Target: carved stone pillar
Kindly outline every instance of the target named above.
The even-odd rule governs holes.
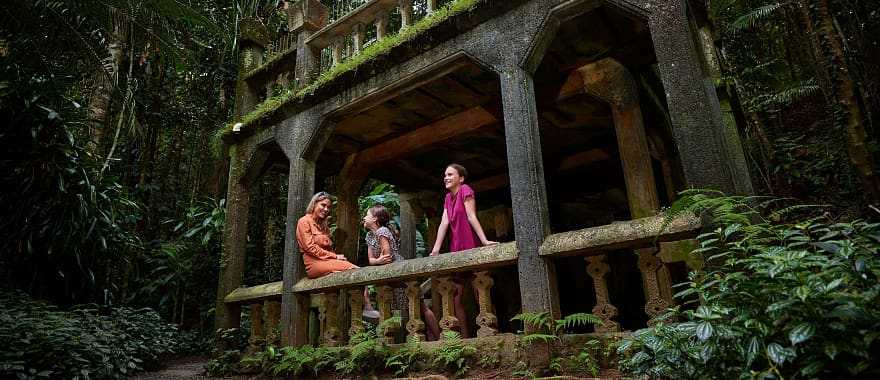
[[[366,35],[365,26],[361,23],[359,23],[354,26],[353,31],[353,36],[354,54],[358,54],[363,48],[363,45],[365,41]]]
[[[455,287],[452,281],[449,277],[438,277],[436,282],[434,285],[438,285],[438,290],[441,295],[442,301],[442,316],[439,322],[439,325],[443,332],[450,331],[460,325],[460,321],[455,317],[453,296],[454,298]]]
[[[340,335],[337,312],[338,302],[338,292],[332,291],[323,294],[324,301],[322,306],[319,309],[324,321],[324,329],[322,335],[324,344],[328,346],[337,346],[340,341]]]
[[[417,225],[420,212],[415,200],[416,195],[409,193],[401,193],[400,196],[400,247],[400,254],[406,259],[411,259],[415,258],[416,250],[416,239]]]
[[[490,275],[487,271],[480,271],[475,273],[476,277],[472,284],[476,288],[478,295],[478,303],[480,312],[477,317],[477,324],[479,328],[477,332],[477,337],[492,336],[497,334],[497,318],[493,311],[493,307],[491,299],[491,288],[494,282]]]
[[[332,65],[335,66],[342,62],[343,56],[343,50],[344,40],[341,38],[335,38],[331,44],[332,60]]]
[[[265,317],[265,323],[264,328],[266,332],[266,344],[278,347],[280,343],[279,324],[281,309],[281,303],[278,301],[272,301],[268,300],[264,301]]]
[[[401,17],[401,30],[408,27],[412,25],[413,21],[413,9],[412,0],[399,0],[399,5]]]
[[[254,352],[261,351],[264,343],[265,343],[265,331],[263,327],[263,305],[259,303],[254,303],[250,305],[251,327],[251,333],[248,342],[249,343],[248,352]]]
[[[387,33],[388,17],[387,13],[382,13],[377,17],[375,21],[376,33],[376,37],[377,41],[385,37]]]
[[[604,255],[586,257],[588,274],[592,277],[596,296],[596,304],[592,310],[593,314],[600,318],[604,323],[600,326],[596,326],[595,331],[601,333],[619,331],[619,324],[613,320],[618,314],[617,308],[611,304],[608,293],[606,277],[610,271],[610,267],[605,261]]]
[[[421,341],[425,339],[424,331],[425,327],[425,323],[421,319],[421,289],[418,281],[409,281],[407,284],[406,293],[408,301],[409,320],[406,325],[406,328],[408,332],[408,339],[412,340]]]
[[[353,336],[364,331],[363,321],[360,317],[360,314],[364,306],[364,289],[360,287],[348,290],[349,298],[352,314],[350,320],[349,337]]]
[[[386,321],[393,317],[391,306],[393,298],[393,287],[386,285],[377,286],[377,296],[378,310],[380,314],[380,324],[385,324],[384,328],[381,331],[381,335],[380,337],[390,344],[394,343],[394,339],[393,334],[399,326],[396,324],[391,324]]]

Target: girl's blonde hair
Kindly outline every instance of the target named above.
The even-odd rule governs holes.
[[[313,213],[317,203],[326,199],[331,199],[332,203],[332,195],[326,192],[322,191],[313,195],[308,205],[306,210],[306,214],[311,214]],[[322,228],[326,231],[329,231],[329,224],[327,218],[320,223]]]

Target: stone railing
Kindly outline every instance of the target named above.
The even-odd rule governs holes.
[[[381,323],[393,317],[391,307],[394,287],[405,287],[409,319],[405,326],[409,339],[424,340],[425,324],[421,319],[421,282],[429,278],[441,297],[439,325],[442,331],[454,329],[461,323],[455,316],[453,305],[454,286],[453,276],[460,273],[473,273],[479,309],[476,321],[478,327],[477,336],[489,336],[497,334],[497,319],[492,310],[491,289],[493,282],[489,269],[516,265],[517,255],[515,243],[511,242],[487,247],[482,247],[456,253],[403,261],[381,266],[374,266],[331,274],[321,278],[300,280],[293,288],[294,293],[320,295],[318,303],[312,303],[318,307],[321,324],[321,343],[327,345],[338,345],[342,343],[342,327],[338,319],[339,302],[348,302],[352,311],[360,311],[363,307],[365,285],[375,285],[378,292],[377,301]],[[262,315],[266,307],[265,321],[253,322],[251,342],[277,342],[277,335],[271,335],[278,323],[277,303],[282,293],[282,282],[275,282],[257,286],[237,289],[224,298],[225,302],[250,305],[252,316]],[[348,329],[349,336],[364,330],[362,318],[352,318]],[[402,326],[387,323],[383,334],[386,341],[393,342],[393,336]],[[340,294],[346,295],[345,300],[338,299]]]
[[[476,320],[478,337],[496,335],[498,318],[494,315],[490,289],[493,285],[490,269],[517,265],[518,254],[515,241],[497,245],[477,248],[457,253],[402,261],[382,266],[374,266],[336,273],[317,279],[304,279],[293,285],[293,293],[312,295],[312,306],[319,309],[321,343],[327,345],[342,345],[342,327],[338,318],[340,302],[348,302],[352,311],[360,311],[363,307],[364,286],[375,285],[378,291],[377,301],[381,322],[392,318],[391,304],[393,288],[405,286],[409,319],[405,326],[409,338],[424,339],[425,324],[421,319],[421,282],[429,278],[440,295],[441,304],[439,324],[442,330],[450,330],[460,325],[453,310],[454,276],[461,273],[473,273],[479,311]],[[610,302],[605,278],[611,269],[604,259],[608,252],[624,248],[646,251],[645,247],[692,238],[700,231],[701,224],[698,218],[689,215],[666,221],[662,215],[550,235],[545,240],[538,253],[545,257],[585,256],[587,261],[586,270],[594,282],[597,302],[592,312],[603,319],[605,324],[596,328],[598,332],[618,331],[616,320],[617,310]],[[282,284],[281,281],[237,289],[225,297],[225,302],[250,305],[252,317],[264,315],[265,320],[253,317],[251,343],[258,344],[262,342],[278,343],[277,330]],[[647,281],[651,281],[649,273],[657,274],[660,259],[652,254],[653,261],[639,255],[639,267]],[[350,336],[364,330],[362,318],[351,318],[348,332]],[[393,342],[393,336],[401,327],[389,323],[383,334],[386,341]],[[659,289],[646,289],[646,298],[649,304]]]

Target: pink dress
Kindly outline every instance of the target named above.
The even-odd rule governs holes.
[[[450,238],[450,252],[455,252],[469,249],[481,246],[478,239],[469,222],[464,202],[468,198],[474,198],[474,191],[467,185],[463,183],[456,194],[448,193],[445,198],[444,207],[449,222]]]

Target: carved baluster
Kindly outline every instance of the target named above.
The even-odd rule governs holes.
[[[490,275],[487,271],[480,271],[475,273],[476,279],[472,282],[478,294],[479,313],[476,320],[479,327],[477,333],[477,337],[492,336],[497,334],[497,316],[492,312],[491,289],[494,283]]]
[[[399,6],[401,17],[401,30],[402,30],[412,25],[413,13],[413,7],[412,0],[399,0]]]
[[[338,292],[332,291],[323,294],[324,301],[322,307],[321,306],[325,328],[323,332],[323,336],[324,344],[331,346],[335,346],[339,344],[340,336],[337,311],[338,303]]]
[[[348,290],[351,310],[351,319],[349,331],[349,338],[364,331],[363,321],[361,317],[361,312],[364,306],[364,288],[356,288]]]
[[[460,322],[455,316],[454,311],[454,299],[455,287],[452,281],[449,277],[438,277],[437,280],[438,289],[441,295],[442,301],[442,317],[439,322],[441,329],[445,332],[450,331],[454,328],[458,327]]]
[[[393,334],[399,326],[399,324],[392,324],[385,322],[389,319],[393,317],[392,309],[391,309],[393,297],[393,287],[386,285],[377,286],[377,302],[380,315],[380,324],[385,324],[384,328],[381,332],[381,336],[386,342],[390,344],[394,343],[394,339]]]
[[[642,274],[644,282],[646,302],[645,311],[649,318],[648,324],[653,325],[657,322],[654,318],[667,309],[671,304],[663,298],[660,289],[658,271],[661,265],[660,259],[654,255],[654,250],[649,248],[636,250],[638,258],[638,266]]]
[[[278,347],[280,342],[279,329],[279,325],[281,305],[280,301],[272,301],[268,300],[263,302],[266,313],[265,329],[266,333],[266,344]]]
[[[263,305],[259,303],[254,303],[250,305],[251,327],[251,334],[248,340],[249,345],[248,350],[251,353],[263,350],[262,347],[265,342],[265,333],[263,327]]]
[[[425,337],[424,333],[425,324],[421,319],[421,289],[418,281],[409,281],[407,285],[406,291],[408,302],[409,320],[406,325],[406,328],[408,332],[408,339],[412,340],[423,341]]]
[[[608,293],[606,277],[610,270],[610,266],[604,261],[604,255],[592,256],[584,258],[587,262],[587,271],[593,280],[596,298],[596,304],[591,312],[602,320],[604,324],[595,326],[595,332],[611,332],[619,330],[619,324],[613,320],[618,314],[617,308],[611,304]]]

